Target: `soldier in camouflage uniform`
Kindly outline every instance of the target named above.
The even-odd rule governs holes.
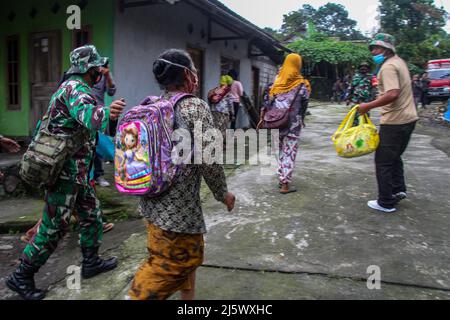
[[[367,63],[363,63],[359,66],[358,71],[352,80],[350,87],[350,91],[348,99],[348,102],[354,104],[354,105],[362,103],[367,102],[373,101],[374,98],[372,92],[373,92],[372,83],[372,76],[370,73],[370,65]]]
[[[369,63],[365,62],[360,65],[357,72],[353,78],[349,90],[349,96],[347,101],[347,105],[358,105],[358,104],[370,102],[374,100],[372,82],[372,76],[370,73],[370,67]],[[359,114],[357,114],[355,118],[354,125],[356,127],[359,123]]]
[[[103,231],[100,204],[93,188],[89,183],[89,174],[96,145],[96,133],[106,128],[110,119],[115,120],[119,117],[126,103],[117,100],[109,107],[98,106],[91,90],[101,77],[99,67],[104,66],[108,58],[101,58],[94,46],[86,46],[74,50],[70,55],[71,67],[66,74],[65,79],[51,99],[47,114],[50,120],[49,129],[53,134],[71,135],[80,130],[88,130],[90,138],[84,144],[80,144],[80,149],[74,156],[66,161],[55,186],[47,190],[45,200],[46,204],[43,212],[42,223],[37,232],[25,249],[21,258],[21,264],[13,274],[6,281],[7,286],[27,300],[39,300],[45,298],[45,292],[35,288],[34,275],[46,262],[57,246],[58,242],[68,229],[70,219],[73,209],[77,211],[80,222],[80,244],[83,256],[82,271],[82,277],[88,278],[113,269],[117,266],[117,258],[112,258],[105,261],[98,256],[98,249],[102,242]]]

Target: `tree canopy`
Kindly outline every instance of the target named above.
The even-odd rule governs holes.
[[[308,5],[303,5],[301,9],[284,15],[283,20],[283,24],[280,31],[284,36],[288,36],[294,34],[304,33],[307,30],[308,22],[314,20],[314,15],[316,11],[312,6]]]
[[[295,34],[301,34],[307,31],[308,23],[313,23],[316,29],[321,32],[330,37],[337,37],[343,40],[360,40],[366,38],[356,28],[357,22],[351,19],[350,19],[347,9],[342,5],[333,3],[327,3],[327,4],[316,9],[310,5],[304,5],[298,10],[285,15],[283,20],[284,22],[280,31],[285,36],[289,36]]]
[[[302,38],[287,46],[293,50],[301,54],[312,63],[318,63],[326,61],[332,64],[350,64],[355,65],[365,60],[372,60],[366,45],[348,42],[350,40],[367,40],[356,27],[357,22],[349,18],[348,10],[343,6],[335,3],[329,3],[316,9],[310,5],[304,5],[298,10],[284,15],[284,22],[280,30],[265,30],[281,41],[289,39]],[[381,27],[379,31],[395,35],[396,41],[397,53],[408,62],[411,70],[418,71],[423,71],[428,60],[443,58],[450,58],[450,36],[443,28],[450,16],[443,8],[439,8],[434,4],[435,0],[380,0],[380,17]]]
[[[290,49],[301,54],[304,59],[313,64],[323,62],[327,62],[335,65],[340,64],[347,64],[355,66],[365,61],[370,62],[371,60],[371,55],[366,44],[358,44],[350,42],[340,41],[328,38],[325,34],[318,33],[313,35],[307,39],[297,41],[288,45]]]
[[[450,37],[443,29],[446,23],[447,14],[443,8],[437,8],[434,4],[434,0],[380,0],[381,26],[381,31],[395,36],[397,45],[396,46],[399,55],[410,63],[422,69],[424,68],[427,61],[432,59],[445,58],[450,57]]]
[[[387,33],[396,35],[398,41],[403,42],[408,42],[419,43],[429,38],[429,37],[443,32],[442,28],[446,25],[445,10],[439,9],[433,4],[435,0],[380,0],[381,25],[381,29]]]
[[[365,39],[361,32],[356,29],[357,23],[356,21],[349,18],[349,14],[347,10],[343,5],[339,4],[332,3],[328,3],[318,9],[314,16],[314,22],[316,27],[318,31],[323,33],[331,37],[338,37],[342,40],[358,40]]]

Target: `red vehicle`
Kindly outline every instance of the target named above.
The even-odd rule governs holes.
[[[428,93],[428,98],[430,102],[434,100],[445,100],[450,98],[450,59],[441,59],[439,60],[432,60],[428,62],[427,71],[429,75],[430,83]]]

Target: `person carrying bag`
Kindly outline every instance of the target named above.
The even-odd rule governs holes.
[[[359,105],[356,105],[347,115],[336,132],[331,138],[335,146],[336,151],[340,157],[351,158],[363,156],[375,152],[378,147],[380,139],[376,126],[372,122],[367,114],[360,116],[359,117],[358,125],[354,125]]]
[[[290,114],[294,111],[294,104],[297,98],[301,88],[299,88],[296,93],[291,105],[288,109],[274,108],[265,113],[263,119],[258,127],[264,129],[286,129],[289,125]]]
[[[75,154],[78,150],[82,148],[89,139],[89,131],[82,128],[73,135],[60,135],[51,133],[48,127],[50,122],[48,114],[46,115],[39,127],[38,131],[22,159],[20,169],[20,175],[23,181],[32,187],[37,188],[45,188],[52,187],[58,179],[60,173],[64,166],[66,160]]]
[[[281,194],[287,194],[298,191],[295,188],[290,186],[292,179],[301,131],[304,126],[304,114],[306,111],[311,91],[311,87],[309,81],[303,78],[300,72],[302,67],[302,59],[300,55],[296,54],[289,54],[286,58],[273,84],[265,95],[264,104],[261,110],[260,122],[257,129],[279,129],[280,149],[278,160],[279,185]]]
[[[8,276],[5,282],[7,287],[21,296],[24,300],[42,300],[47,293],[35,287],[34,276],[46,263],[55,250],[63,235],[67,232],[72,213],[76,211],[79,218],[80,232],[79,242],[83,258],[81,266],[81,276],[86,279],[111,270],[117,267],[118,261],[115,257],[103,259],[99,256],[99,249],[102,243],[103,233],[102,211],[95,191],[89,181],[89,174],[95,150],[97,132],[105,130],[110,120],[118,120],[125,106],[125,102],[116,100],[108,107],[98,105],[92,93],[92,87],[99,82],[101,73],[99,69],[106,64],[108,58],[100,56],[95,46],[85,46],[76,49],[70,53],[71,67],[66,73],[62,82],[50,100],[48,110],[29,149],[24,157],[21,167],[21,175],[28,183],[45,186],[41,189],[46,191],[44,208],[42,214],[42,222],[39,226],[36,233],[24,249],[20,259],[20,264],[13,273]]]

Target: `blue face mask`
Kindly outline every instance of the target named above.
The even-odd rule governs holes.
[[[386,59],[384,55],[382,54],[378,54],[380,55],[373,56],[373,61],[378,65],[382,64],[385,60]]]

